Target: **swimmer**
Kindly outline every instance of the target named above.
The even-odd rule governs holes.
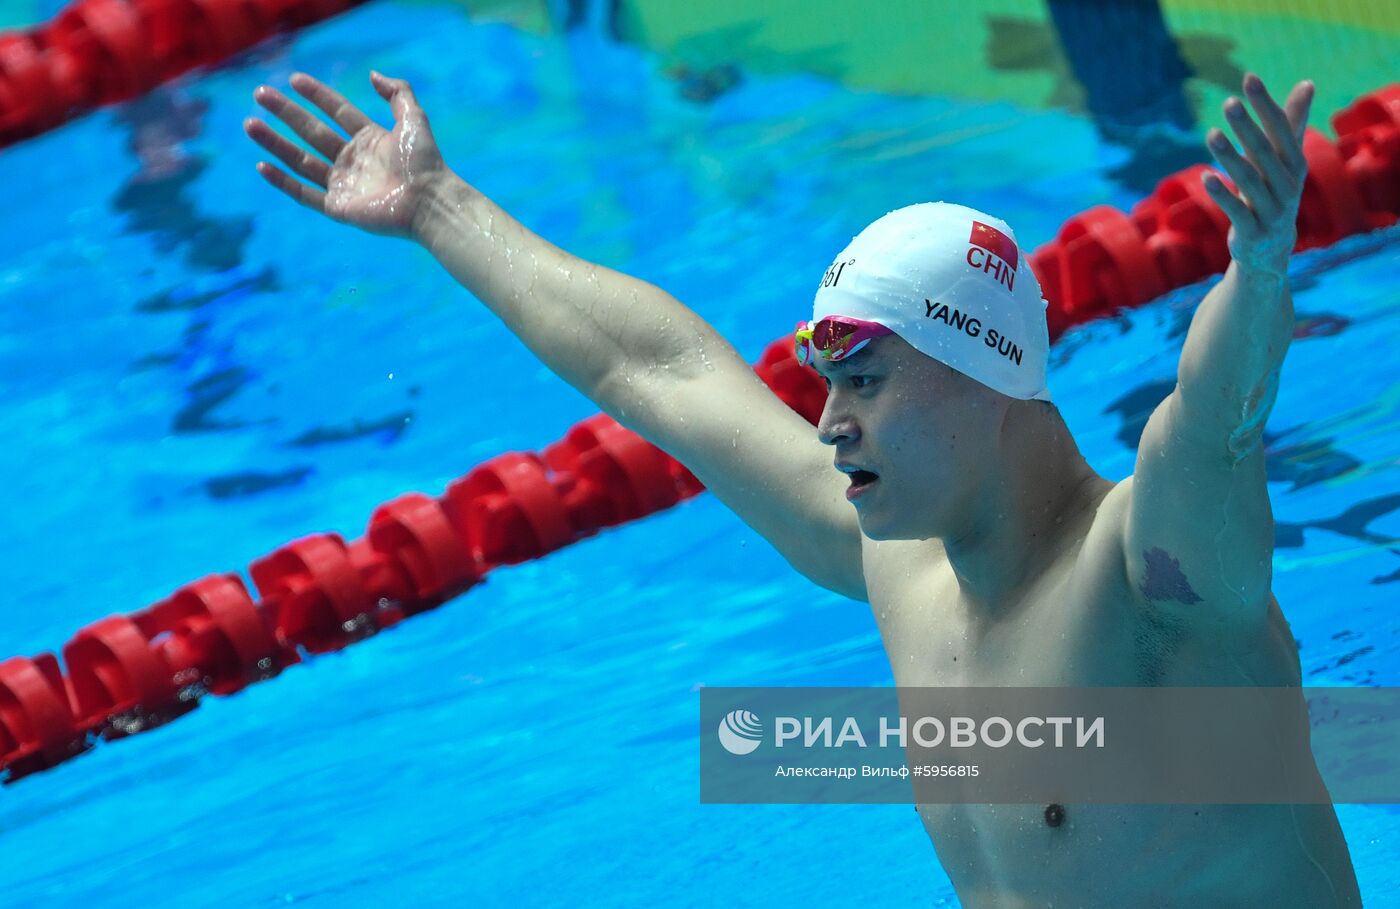
[[[387,131],[330,87],[300,72],[290,84],[321,116],[270,86],[257,87],[254,98],[309,145],[305,151],[254,117],[244,123],[247,134],[281,163],[258,162],[259,173],[290,198],[341,223],[418,242],[557,374],[626,426],[671,454],[814,583],[872,607],[898,686],[1300,686],[1297,646],[1271,589],[1272,524],[1261,439],[1294,325],[1286,272],[1306,167],[1301,144],[1314,86],[1299,82],[1281,107],[1252,73],[1242,87],[1258,123],[1236,97],[1224,109],[1244,154],[1214,128],[1206,143],[1235,186],[1209,176],[1204,189],[1228,217],[1231,264],[1195,314],[1180,357],[1176,386],[1146,422],[1132,477],[1112,483],[1088,466],[1046,386],[1046,303],[1009,224],[961,205],[925,202],[890,212],[864,229],[828,266],[794,341],[799,354],[830,388],[816,431],[767,389],[740,354],[698,315],[652,284],[575,257],[528,230],[447,166],[409,84],[371,72],[371,84],[391,108],[395,125]],[[916,808],[965,907],[1356,907],[1361,903],[1346,843],[1331,805],[1077,805],[921,805]]]

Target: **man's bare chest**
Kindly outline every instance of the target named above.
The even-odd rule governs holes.
[[[1256,685],[1298,685],[1296,647],[1276,601],[1258,632],[1247,640],[1222,641],[1195,628],[1178,627],[1134,597],[1125,577],[1112,577],[1113,553],[1095,547],[1094,534],[1084,531],[1041,571],[1014,602],[1005,603],[991,622],[972,614],[960,597],[956,577],[935,544],[908,542],[883,547],[866,564],[871,605],[898,687],[1049,687]],[[966,906],[1044,906],[1086,896],[1078,884],[1091,881],[1100,899],[1082,905],[1133,905],[1142,892],[1179,895],[1162,905],[1199,905],[1179,887],[1181,879],[1225,846],[1237,853],[1278,854],[1273,832],[1294,833],[1294,814],[1271,816],[1277,806],[1124,806],[1080,804],[958,804],[918,805],[919,815]],[[1172,842],[1180,862],[1159,863],[1150,875],[1139,867],[1142,853]],[[1320,816],[1303,831],[1326,839],[1328,818]],[[1295,876],[1316,865],[1298,856],[1286,874]]]
[[[1131,599],[1111,584],[1084,578],[1075,558],[1077,549],[1046,568],[1015,600],[1001,604],[995,615],[980,615],[965,605],[949,565],[936,560],[917,571],[893,571],[870,583],[871,603],[897,686],[1089,686],[1154,684],[1152,665],[1171,658],[1175,643],[1169,634],[1144,634],[1143,617],[1135,614]]]
[[[1121,555],[1102,539],[1102,527],[1080,528],[1016,595],[989,612],[969,608],[939,544],[928,541],[897,542],[867,553],[867,590],[897,686],[1041,687],[1272,685],[1299,685],[1296,647],[1289,627],[1275,600],[1254,631],[1226,639],[1207,622],[1188,624],[1136,597],[1122,569]]]
[[[1274,603],[1267,632],[1256,642],[1235,649],[1159,622],[1113,585],[1074,575],[1079,566],[1071,561],[1053,567],[991,627],[968,619],[957,600],[956,583],[946,566],[873,587],[871,601],[898,687],[1072,687],[1240,684],[1296,685],[1296,655],[1287,626]],[[1182,891],[1180,882],[1224,849],[1243,855],[1277,855],[1294,831],[1294,816],[1276,806],[1126,806],[1073,803],[995,804],[961,803],[955,798],[943,803],[917,805],[918,815],[966,906],[1139,905],[1142,893],[1162,894],[1162,906],[1201,905],[1198,896]],[[1311,847],[1329,836],[1328,817],[1320,814],[1303,828]],[[1291,855],[1278,872],[1292,880],[1315,866],[1304,855]],[[1142,855],[1169,843],[1175,859],[1142,869]],[[1273,891],[1246,905],[1276,905]],[[1082,889],[1092,883],[1093,899]],[[1231,885],[1247,890],[1248,880]]]

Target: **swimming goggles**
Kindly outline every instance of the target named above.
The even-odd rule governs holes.
[[[817,355],[832,361],[838,361],[854,354],[866,346],[873,339],[894,332],[878,323],[842,316],[829,316],[815,322],[798,322],[795,333],[795,351],[798,362],[805,365],[811,363]]]

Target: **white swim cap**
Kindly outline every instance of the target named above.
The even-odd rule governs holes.
[[[1011,228],[1003,221],[962,205],[937,202],[916,204],[890,212],[863,229],[828,268],[814,299],[813,322],[837,314],[883,324],[924,354],[1001,393],[1017,399],[1049,400],[1046,360],[1049,347],[1045,299],[1027,258],[1020,252]]]

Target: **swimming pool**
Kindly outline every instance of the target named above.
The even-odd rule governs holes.
[[[828,256],[875,216],[909,202],[946,198],[999,214],[1032,250],[1072,214],[1100,202],[1126,209],[1141,196],[1120,177],[1128,156],[1080,117],[994,101],[884,95],[809,76],[750,75],[706,103],[687,99],[656,56],[582,32],[564,40],[468,21],[451,7],[381,2],[364,7],[241,61],[0,153],[12,180],[0,270],[0,416],[13,439],[0,456],[12,486],[0,540],[12,593],[0,647],[5,656],[55,649],[77,628],[108,613],[134,611],[211,570],[237,570],[287,540],[318,529],[358,534],[373,506],[410,488],[435,493],[472,466],[505,450],[539,450],[597,408],[554,377],[419,249],[344,230],[287,204],[252,171],[258,152],[241,133],[254,85],[308,70],[384,118],[365,76],[370,67],[412,81],[452,166],[536,231],[571,251],[662,285],[709,320],[751,360],[805,311]],[[889,685],[892,679],[867,608],[813,587],[710,495],[645,520],[605,532],[528,565],[500,569],[461,599],[145,734],[104,747],[0,793],[0,876],[14,905],[713,905],[957,905],[909,806],[699,806],[694,713],[699,685]],[[1400,522],[1397,260],[1400,228],[1297,256],[1292,274],[1300,325],[1269,430],[1271,491],[1278,525],[1275,590],[1299,642],[1307,683],[1396,685]],[[1051,389],[1090,464],[1113,479],[1129,473],[1141,421],[1169,387],[1184,329],[1204,284],[1064,336],[1053,351]],[[1338,808],[1368,904],[1400,899],[1395,808]]]

